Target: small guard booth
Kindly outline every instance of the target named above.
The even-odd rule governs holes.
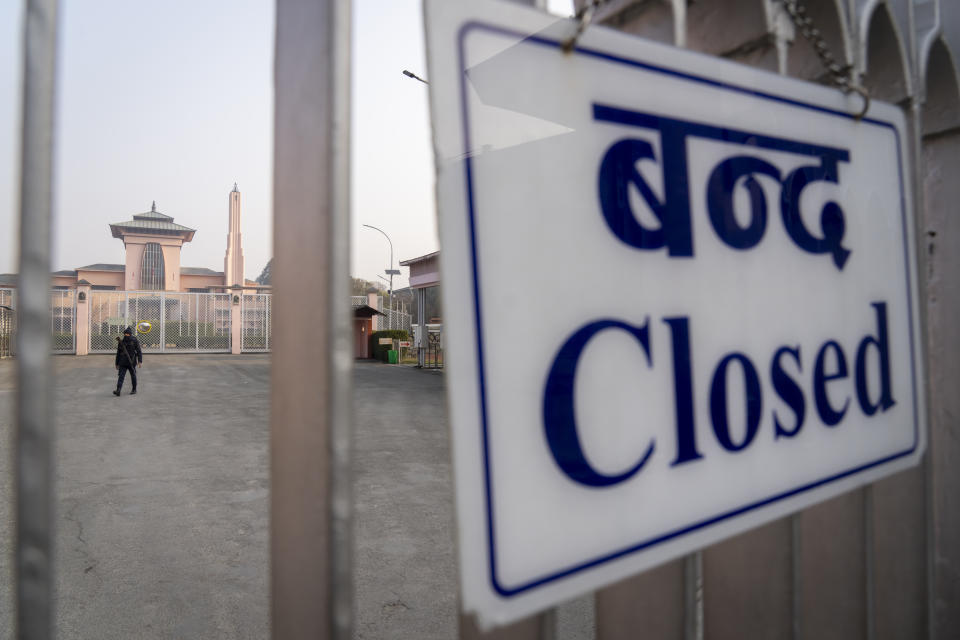
[[[373,318],[377,315],[385,315],[368,304],[354,305],[354,344],[355,358],[360,359],[366,359],[371,357],[369,343],[369,337],[373,330]]]

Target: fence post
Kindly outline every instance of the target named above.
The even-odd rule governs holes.
[[[205,300],[198,292],[194,294],[194,322],[195,344],[195,349],[199,352],[200,322],[200,308],[201,300]]]
[[[78,285],[76,292],[77,297],[75,307],[76,355],[81,356],[89,355],[90,337],[90,285]]]
[[[231,334],[231,354],[242,354],[243,315],[243,297],[242,292],[236,291],[230,294],[231,311],[230,315],[231,321],[230,336]]]

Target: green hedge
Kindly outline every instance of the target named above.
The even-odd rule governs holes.
[[[372,358],[387,362],[389,357],[387,353],[392,347],[389,345],[379,345],[379,338],[390,338],[396,340],[408,340],[409,336],[407,330],[382,330],[371,333],[369,338],[370,344],[370,353]]]

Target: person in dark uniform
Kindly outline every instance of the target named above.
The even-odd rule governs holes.
[[[128,326],[123,333],[123,338],[117,337],[118,344],[115,365],[119,373],[116,390],[112,393],[119,397],[127,370],[129,369],[132,385],[131,395],[136,394],[137,386],[136,367],[142,366],[142,353],[140,344],[137,338],[133,336],[133,330]]]

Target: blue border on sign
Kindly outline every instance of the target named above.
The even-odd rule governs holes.
[[[478,265],[472,158],[469,153],[464,157],[468,208],[475,319],[477,330],[477,358],[482,434],[484,479],[489,570],[492,587],[501,597],[511,597],[605,563],[649,548],[703,528],[912,454],[919,444],[919,415],[914,328],[913,323],[911,271],[900,133],[893,123],[872,118],[862,118],[861,122],[889,128],[895,137],[896,145],[906,277],[907,298],[912,307],[908,311],[914,415],[914,443],[909,449],[801,486],[796,488],[705,519],[584,562],[560,569],[553,573],[513,587],[502,585],[497,572],[495,527],[493,505],[484,357],[483,330]],[[709,86],[852,120],[856,117],[845,112],[696,75],[588,48],[576,46],[572,53],[658,73]],[[458,33],[458,69],[465,70],[464,42],[470,31],[479,30],[518,38],[521,42],[559,49],[563,45],[560,41],[523,33],[476,21],[464,23]],[[464,141],[467,151],[472,148],[468,124],[467,93],[467,75],[464,70],[460,75],[460,91]]]

